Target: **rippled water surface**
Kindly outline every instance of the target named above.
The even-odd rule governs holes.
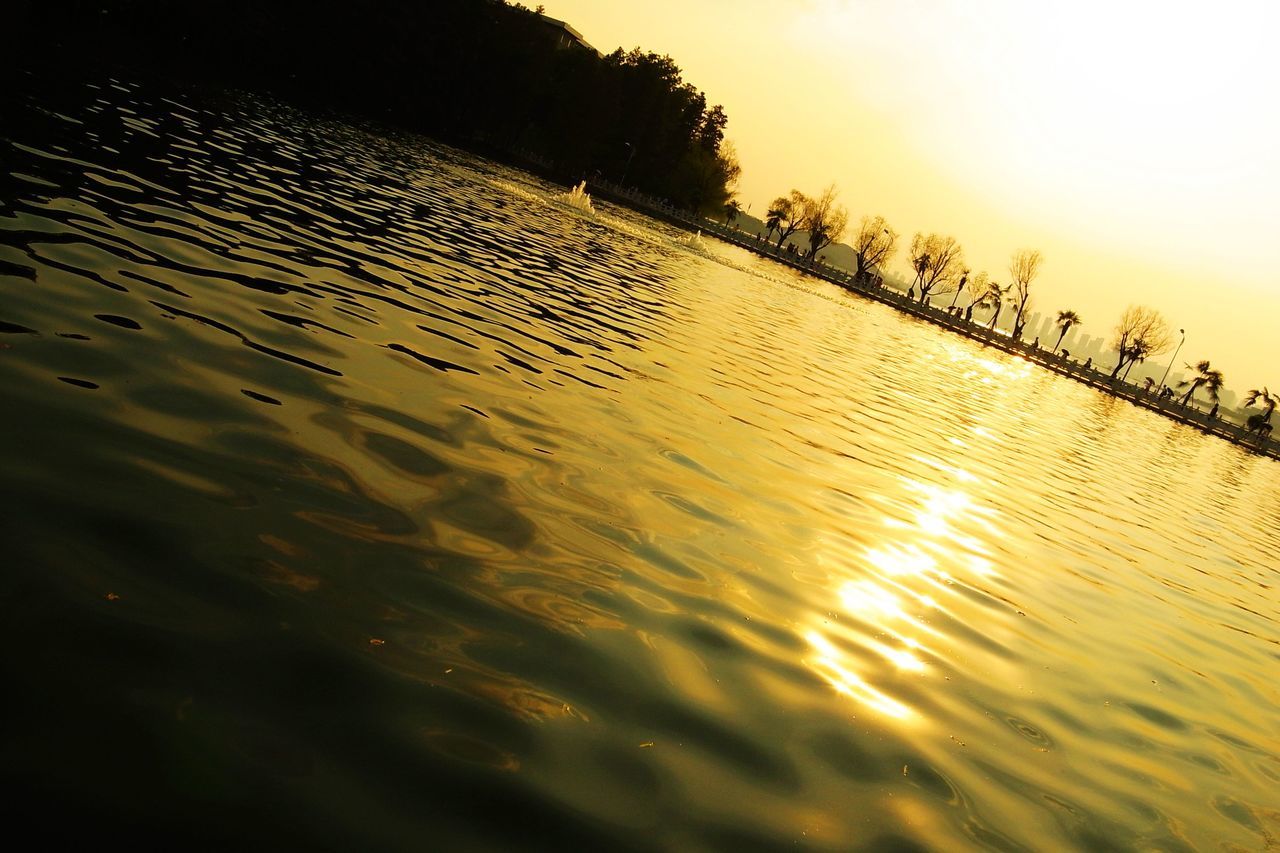
[[[0,477],[7,724],[0,763],[20,814],[40,805],[62,809],[84,833],[350,849],[1247,849],[1280,847],[1279,489],[1276,464],[710,240],[690,246],[676,230],[597,200],[594,217],[555,202],[563,188],[433,143],[299,115],[250,98],[208,100],[115,82],[43,91],[29,77],[0,122]]]

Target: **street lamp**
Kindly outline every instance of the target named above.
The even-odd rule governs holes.
[[[1181,347],[1185,341],[1185,329],[1179,329],[1180,335],[1182,336],[1169,364],[1163,374],[1160,382],[1160,386],[1163,390],[1165,380],[1174,362]]]
[[[619,184],[625,187],[625,180],[630,164],[635,152],[635,149],[630,142],[624,142],[623,145],[627,148],[629,152]]]

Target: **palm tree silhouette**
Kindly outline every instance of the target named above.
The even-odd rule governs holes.
[[[780,231],[782,227],[782,220],[786,215],[786,211],[775,206],[771,208],[767,211],[767,217],[765,221],[768,230],[767,233],[769,240],[774,231]]]
[[[969,270],[965,269],[960,278],[954,293],[952,302],[948,308],[953,308],[955,305],[961,292],[965,290],[968,282]]]
[[[1179,405],[1185,405],[1189,402],[1196,391],[1203,386],[1207,391],[1211,399],[1216,403],[1219,399],[1219,393],[1223,386],[1224,380],[1221,371],[1211,369],[1209,360],[1202,360],[1193,367],[1189,364],[1184,365],[1189,369],[1197,370],[1198,375],[1189,380],[1178,383],[1178,387],[1188,387],[1187,391],[1179,401]]]
[[[1053,349],[1056,352],[1069,329],[1073,326],[1081,322],[1079,315],[1072,310],[1064,310],[1057,313],[1056,325],[1060,328],[1060,335]]]
[[[735,199],[731,199],[725,203],[724,208],[725,217],[726,221],[726,225],[735,222],[742,210],[741,205],[739,201]]]
[[[1268,388],[1264,386],[1262,389],[1254,389],[1250,390],[1244,401],[1244,406],[1248,407],[1258,403],[1265,409],[1261,412],[1250,415],[1247,420],[1248,433],[1258,432],[1261,437],[1268,435],[1272,428],[1270,421],[1273,413],[1280,401],[1280,397],[1270,395]]]
[[[916,273],[915,284],[921,285],[921,300],[925,297],[924,282],[924,276],[931,262],[931,257],[928,253],[924,253],[914,259],[913,263],[913,267]],[[913,294],[915,289],[913,284],[912,292]]]
[[[989,328],[994,329],[1003,306],[1004,297],[1011,286],[1001,286],[993,281],[987,281],[982,291],[977,294],[972,304],[984,308],[993,308],[994,312],[989,322]]]

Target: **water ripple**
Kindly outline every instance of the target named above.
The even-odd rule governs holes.
[[[248,96],[206,99],[121,82],[41,89],[6,95],[0,180],[0,368],[7,396],[1,481],[11,614],[4,676],[14,703],[5,774],[109,824],[207,826],[244,841],[265,825],[259,802],[305,817],[318,838],[418,850],[424,837],[445,846],[688,849],[1264,849],[1280,836],[1277,666],[1276,463],[1264,460],[749,255],[596,200],[594,216],[554,202],[564,189],[438,144],[315,118]]]

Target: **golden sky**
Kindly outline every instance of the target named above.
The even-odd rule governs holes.
[[[1280,26],[1280,2],[1087,0],[1064,3],[1004,0],[545,0],[546,14],[566,20],[602,52],[635,46],[673,56],[691,82],[725,107],[744,171],[738,196],[758,216],[772,198],[794,187],[813,194],[835,180],[854,221],[864,214],[883,214],[907,241],[916,230],[953,234],[964,244],[968,265],[1007,282],[1008,257],[1019,247],[1040,248],[1047,262],[1033,290],[1033,310],[1075,309],[1091,335],[1107,334],[1130,301],[1151,304],[1188,335],[1177,364],[1209,357],[1235,390],[1280,383],[1280,287],[1280,216],[1280,52],[1273,43]],[[892,266],[905,274],[901,249]]]

